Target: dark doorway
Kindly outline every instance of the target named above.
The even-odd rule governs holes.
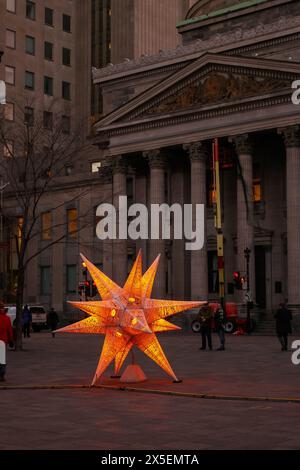
[[[266,246],[255,246],[255,270],[256,298],[256,302],[260,308],[266,308]]]

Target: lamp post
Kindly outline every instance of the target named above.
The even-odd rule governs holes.
[[[251,251],[248,247],[244,250],[244,254],[246,262],[246,269],[247,275],[246,273],[247,285],[247,296],[246,294],[247,302],[247,333],[250,334],[251,332],[251,319],[250,312],[251,308],[250,291],[250,259]]]
[[[87,289],[87,283],[88,281],[87,276],[88,276],[86,263],[83,262],[82,265],[83,269],[82,273],[84,278],[84,296],[86,302],[88,300]]]

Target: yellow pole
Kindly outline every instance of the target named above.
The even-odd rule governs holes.
[[[217,247],[218,263],[219,285],[219,290],[220,302],[223,308],[225,308],[224,302],[225,296],[225,283],[224,260],[224,239],[222,225],[222,216],[220,182],[220,172],[219,149],[219,143],[218,139],[214,139],[213,144],[213,160],[214,182],[214,195],[215,217],[215,226],[217,233]]]

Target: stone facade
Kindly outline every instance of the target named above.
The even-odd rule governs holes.
[[[297,186],[298,170],[297,162],[299,109],[291,103],[291,84],[299,75],[300,57],[298,53],[300,16],[299,2],[291,1],[252,1],[242,8],[237,2],[209,2],[199,1],[190,9],[186,19],[177,26],[183,37],[183,45],[169,51],[165,50],[156,55],[95,71],[93,80],[101,87],[108,115],[95,125],[96,143],[105,140],[104,158],[122,154],[124,159],[138,161],[145,155],[168,155],[167,162],[155,168],[150,160],[144,174],[150,188],[147,201],[165,202],[166,181],[172,180],[179,189],[172,192],[169,202],[207,203],[206,248],[198,253],[186,253],[182,245],[174,252],[158,241],[149,241],[147,253],[149,262],[159,251],[163,256],[162,271],[171,282],[158,290],[160,294],[176,297],[178,284],[185,286],[184,294],[190,298],[218,298],[214,283],[216,274],[216,235],[210,198],[211,194],[212,138],[219,138],[222,164],[221,178],[225,244],[226,300],[244,303],[242,292],[233,290],[233,271],[246,274],[245,248],[251,249],[249,282],[254,300],[261,309],[273,310],[285,298],[296,310],[299,306],[297,259],[299,252],[297,244],[297,200],[300,196]],[[164,171],[169,179],[161,177]]]
[[[299,253],[297,230],[299,223],[297,212],[300,200],[298,155],[299,151],[299,108],[291,102],[291,83],[299,78],[300,12],[299,2],[290,0],[249,1],[246,8],[218,14],[216,21],[196,16],[205,13],[205,2],[189,3],[187,19],[177,27],[184,41],[175,48],[130,60],[93,71],[94,84],[101,90],[105,116],[94,125],[93,148],[88,158],[82,160],[72,175],[61,180],[56,189],[57,199],[62,201],[79,187],[91,189],[85,200],[76,203],[79,214],[87,207],[95,207],[102,202],[117,203],[117,195],[127,194],[130,200],[148,205],[155,203],[206,203],[206,239],[204,249],[198,252],[187,252],[182,240],[116,241],[99,242],[95,234],[96,217],[74,242],[55,247],[39,258],[32,269],[35,288],[27,281],[27,298],[53,306],[59,311],[69,311],[65,301],[79,297],[77,292],[67,292],[66,266],[77,265],[77,282],[83,279],[78,258],[80,251],[87,255],[109,275],[122,283],[130,269],[137,250],[142,247],[147,265],[161,252],[161,260],[155,295],[169,298],[204,299],[217,300],[217,250],[212,201],[212,140],[218,137],[220,146],[223,226],[225,245],[225,289],[227,301],[244,302],[242,293],[233,289],[233,271],[246,274],[245,248],[251,249],[249,282],[254,299],[260,309],[270,311],[286,298],[296,311],[300,303],[298,286],[299,272],[297,261]],[[46,298],[39,294],[39,266],[51,266],[55,292]],[[98,159],[102,162],[99,174],[89,174],[88,163]],[[211,2],[207,14],[222,9],[221,2]],[[65,220],[67,206],[56,218]]]

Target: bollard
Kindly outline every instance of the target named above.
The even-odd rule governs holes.
[[[0,364],[1,364],[5,365],[6,363],[6,346],[4,342],[0,340]]]
[[[6,367],[6,347],[5,343],[1,340],[0,341],[0,381],[3,381],[4,379]]]

